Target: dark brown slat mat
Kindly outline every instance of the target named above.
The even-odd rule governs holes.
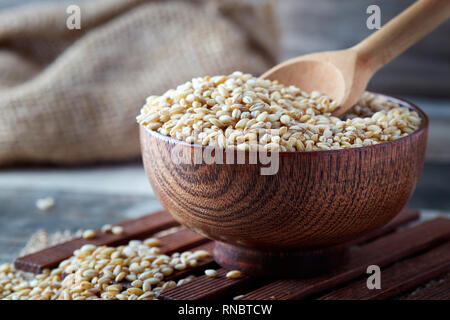
[[[189,250],[189,249],[203,244],[212,241],[186,228],[182,228],[182,229],[176,232],[160,238],[160,243],[161,243],[160,247],[161,251],[169,255],[175,252]]]
[[[251,283],[262,285],[268,282],[268,280],[261,280],[251,279],[247,277],[232,280],[217,282],[217,286],[211,285],[214,283],[214,279],[203,276],[192,281],[182,286],[178,287],[162,292],[159,297],[160,299],[171,300],[175,300],[179,299],[184,300],[217,299],[227,295],[232,296],[234,291],[237,295],[237,288],[243,288]],[[368,241],[369,239],[378,237],[393,231],[397,228],[419,218],[419,213],[415,210],[405,210],[388,224],[383,228],[372,233],[360,240],[362,242]],[[225,269],[218,269],[219,274],[226,274],[227,270]],[[359,241],[355,241],[354,243],[359,243]]]
[[[318,299],[325,300],[349,300],[386,299],[394,297],[402,293],[438,277],[450,271],[450,242],[448,242],[423,254],[401,262],[381,271],[381,289],[368,290],[366,283],[366,279],[359,280],[343,288],[334,291]]]
[[[415,227],[406,229],[400,232],[393,233],[362,246],[351,250],[350,259],[348,263],[332,273],[310,279],[279,280],[271,283],[244,295],[241,299],[258,300],[278,299],[276,300],[301,299],[328,290],[365,274],[367,266],[374,264],[383,267],[419,252],[432,247],[449,240],[450,236],[450,219],[438,218],[423,223]]]
[[[211,278],[205,275],[199,277],[185,284],[168,290],[162,291],[158,298],[164,300],[211,300],[221,298],[226,295],[230,294],[230,292],[237,292],[253,281],[255,280],[243,274],[239,279],[229,279],[225,276],[228,270],[222,268],[217,271],[217,277]]]
[[[296,299],[318,296],[323,299],[382,299],[395,297],[449,271],[450,240],[450,219],[440,218],[425,222],[417,226],[399,231],[398,229],[419,218],[421,214],[416,210],[404,210],[395,218],[382,228],[351,242],[352,248],[349,262],[332,273],[315,278],[290,280],[256,279],[244,275],[237,279],[228,279],[224,276],[228,270],[219,267],[211,257],[200,259],[196,267],[176,272],[165,280],[178,280],[191,275],[199,276],[192,281],[177,287],[161,292],[158,298],[169,300],[185,299],[190,300],[229,298],[246,293],[241,299]],[[179,225],[165,210],[157,213],[121,223],[126,233],[122,235],[105,234],[97,231],[97,238],[90,240],[78,239],[17,259],[16,263],[22,270],[38,272],[45,268],[57,266],[59,262],[71,256],[75,250],[87,243],[99,245],[117,245],[124,244],[133,239],[144,239],[160,231]],[[161,253],[170,254],[176,252],[202,250],[212,251],[214,246],[213,242],[183,227],[175,232],[159,238]],[[376,264],[382,267],[382,289],[368,292],[359,289],[366,288],[366,267],[371,264]],[[210,278],[204,275],[205,268],[217,269],[218,277]],[[438,285],[444,292],[448,291],[448,283],[442,282]],[[445,293],[440,296],[430,290],[429,297],[446,297]],[[427,288],[419,292],[426,298]],[[422,299],[416,293],[411,297]],[[404,268],[408,273],[401,273]],[[120,282],[126,287],[128,283]],[[330,291],[338,287],[337,291]],[[419,275],[414,274],[414,269]]]
[[[435,283],[419,290],[419,291],[412,294],[403,300],[450,300],[450,275],[442,279],[441,279]]]
[[[71,256],[75,250],[89,243],[97,245],[107,245],[114,246],[126,243],[130,240],[135,239],[142,239],[150,236],[160,231],[179,225],[171,216],[167,211],[161,211],[148,215],[135,219],[130,219],[118,224],[124,228],[124,233],[120,235],[115,235],[111,233],[104,233],[97,229],[95,239],[88,239],[78,238],[40,251],[35,253],[17,258],[14,263],[15,267],[19,270],[36,273],[40,273],[43,269],[56,267],[61,261]]]
[[[61,261],[71,256],[75,250],[88,243],[99,245],[117,245],[124,244],[133,239],[142,239],[153,235],[154,233],[179,225],[170,215],[168,212],[164,210],[135,219],[127,220],[119,224],[124,227],[125,232],[121,235],[114,235],[110,233],[106,233],[96,230],[96,238],[90,240],[79,238],[46,249],[26,256],[20,257],[15,261],[16,269],[36,273],[40,273],[43,269],[56,267]],[[168,238],[170,241],[165,242],[163,250],[169,254],[177,250],[182,251],[190,247],[204,243],[208,240],[197,234],[182,228],[179,232]],[[418,218],[419,214],[418,211],[410,210],[404,210],[389,224],[376,233],[385,233],[400,225]],[[186,246],[184,247],[177,239],[182,240],[185,236]]]
[[[411,222],[418,220],[420,217],[420,213],[418,210],[410,209],[404,209],[393,219],[387,224],[381,228],[373,231],[350,242],[349,245],[359,245],[368,242],[392,232],[393,232],[400,227],[404,226]]]

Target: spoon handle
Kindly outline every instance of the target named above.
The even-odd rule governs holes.
[[[358,52],[358,60],[369,68],[373,73],[396,57],[427,34],[429,33],[450,17],[450,0],[419,0],[389,22],[379,30],[352,48]]]

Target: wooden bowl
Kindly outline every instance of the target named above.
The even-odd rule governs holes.
[[[279,152],[279,172],[274,175],[261,175],[261,164],[207,164],[182,164],[177,157],[179,149],[185,154],[193,154],[194,150],[201,151],[206,147],[192,145],[159,134],[141,127],[140,132],[142,155],[147,176],[159,201],[180,223],[201,234],[216,241],[215,259],[218,263],[229,268],[236,268],[253,275],[275,275],[281,272],[287,275],[307,275],[328,269],[344,259],[345,243],[382,226],[392,219],[405,205],[413,192],[422,170],[427,140],[428,120],[424,112],[409,102],[386,96],[390,100],[417,111],[422,119],[421,127],[411,135],[394,141],[372,146],[351,149],[313,152]]]

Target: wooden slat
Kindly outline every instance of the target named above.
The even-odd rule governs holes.
[[[103,245],[115,246],[123,244],[133,239],[143,239],[152,235],[157,232],[179,225],[171,216],[167,211],[159,211],[159,212],[141,217],[136,219],[130,219],[118,224],[124,228],[124,233],[120,235],[115,235],[111,233],[104,233],[96,229],[96,237],[92,239],[77,238],[59,245],[53,246],[32,254],[20,257],[15,260],[15,265],[16,269],[35,273],[40,273],[43,269],[56,267],[62,261],[73,255],[74,251],[86,244]]]
[[[211,241],[208,239],[186,228],[182,228],[182,229],[176,232],[160,238],[160,244],[161,242],[160,251],[166,254],[171,254],[177,252],[185,251]]]
[[[403,300],[450,300],[450,276],[448,276],[436,283],[422,289],[417,292],[412,294]]]
[[[240,278],[233,281],[223,281],[216,287],[207,285],[210,281],[210,278],[204,277],[200,277],[182,286],[171,289],[172,290],[161,292],[160,299],[172,300],[177,299],[193,300],[202,299],[215,299],[223,297],[225,295],[232,295],[232,292],[235,292],[236,288],[241,288],[246,286],[252,280],[247,277]],[[353,242],[355,244],[361,242],[363,243],[373,238],[376,238],[393,231],[397,228],[406,224],[419,218],[419,212],[416,210],[405,210],[384,227],[369,234],[368,235]],[[201,293],[197,293],[195,288],[201,287],[206,283],[206,286]],[[253,280],[261,284],[266,283],[268,281],[258,280]],[[227,269],[219,269],[219,273],[226,273]]]
[[[207,289],[210,278],[202,276],[182,286],[162,292],[161,298],[166,299],[174,299],[169,295],[174,295],[176,299],[193,299],[216,298],[226,296],[233,296],[234,291],[240,288],[248,288],[248,285],[256,281],[245,276],[239,279],[231,280],[223,277],[221,285],[215,285],[206,291],[198,293],[189,290],[190,287],[203,287],[202,280]],[[132,239],[141,239],[150,236],[159,231],[178,225],[165,211],[137,219],[122,222],[123,228],[127,231],[127,226],[134,230],[125,233],[124,236],[114,240],[110,240],[106,245],[116,245],[123,244]],[[204,249],[210,251],[213,249],[213,242],[189,230],[184,228],[174,233],[160,238],[161,244],[161,252],[168,254],[179,251]],[[393,231],[400,226],[419,218],[419,213],[414,210],[404,210],[386,226],[354,242],[354,244],[363,243]],[[212,257],[208,257],[200,260],[197,266],[180,272],[177,272],[167,278],[167,280],[175,280],[186,277],[191,274],[200,274],[207,267],[217,267]],[[54,266],[64,259],[72,255],[73,251],[86,243],[93,243],[99,245],[95,240],[101,240],[97,238],[92,240],[76,239],[61,245],[68,255],[57,262],[54,262]],[[146,218],[160,216],[157,222],[163,222],[157,226],[152,226],[148,232],[148,223],[144,228]],[[163,226],[164,218],[170,217],[169,223]],[[219,274],[226,274],[227,270],[223,269],[218,269]],[[263,285],[266,281],[259,280],[259,286]],[[55,256],[54,252],[55,248],[52,248],[51,256]],[[136,231],[136,229],[143,230],[139,235]],[[36,268],[36,263],[27,265]],[[40,269],[38,272],[43,269],[42,265],[37,264]],[[83,243],[77,243],[77,240],[83,240]],[[48,264],[45,268],[52,268]],[[177,291],[184,292],[180,295]],[[63,256],[59,252],[58,256]],[[107,236],[113,236],[108,233]]]
[[[322,292],[359,277],[365,274],[367,266],[374,264],[383,267],[406,257],[410,256],[423,250],[431,248],[450,239],[450,219],[438,218],[423,223],[415,227],[406,229],[400,232],[393,233],[362,246],[351,250],[349,262],[344,265],[332,273],[309,279],[279,280],[271,283],[244,295],[241,299],[260,300],[274,299],[278,300],[295,299],[301,299]]]
[[[381,299],[387,299],[397,296],[422,284],[438,277],[450,271],[450,241],[440,246],[420,255],[393,265],[393,266],[381,271],[381,289],[368,290],[365,278],[361,280],[354,282],[347,286],[339,289],[319,298],[321,300],[358,300]]]
[[[127,220],[118,224],[124,227],[125,232],[121,235],[106,234],[97,229],[96,234],[96,238],[90,240],[79,238],[60,244],[26,256],[20,257],[15,261],[16,269],[36,273],[40,273],[43,269],[56,267],[61,261],[71,256],[75,250],[88,243],[99,245],[108,245],[112,246],[124,244],[133,239],[142,239],[150,236],[157,232],[179,225],[170,215],[167,211],[161,211],[135,219]],[[162,248],[166,252],[170,254],[177,250],[182,251],[188,248],[204,243],[208,240],[197,234],[184,229],[182,229],[169,239],[174,242],[167,241],[166,248]],[[417,219],[418,215],[418,211],[405,210],[397,216],[394,220],[379,231],[374,232],[374,236],[383,234],[404,223]],[[186,246],[184,247],[176,240],[177,236],[180,240],[186,237]]]
[[[229,279],[225,276],[228,270],[222,268],[217,271],[217,277],[211,278],[204,275],[197,278],[183,285],[167,290],[161,292],[158,298],[162,300],[209,300],[221,298],[231,292],[235,292],[244,287],[254,280],[248,276],[244,275],[237,279]]]
[[[350,242],[349,245],[360,245],[366,243],[375,239],[393,232],[398,228],[406,225],[411,222],[420,219],[420,213],[418,210],[410,209],[404,209],[393,219],[389,223],[382,227],[356,239],[356,240]]]

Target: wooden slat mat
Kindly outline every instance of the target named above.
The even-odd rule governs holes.
[[[237,279],[228,279],[224,276],[228,270],[219,267],[212,258],[201,259],[195,268],[174,273],[167,279],[176,280],[191,275],[199,276],[193,280],[180,286],[161,292],[159,299],[173,300],[230,299],[234,297],[240,300],[269,299],[281,300],[292,299],[367,299],[410,298],[404,295],[434,279],[441,278],[450,272],[450,219],[436,218],[411,227],[406,227],[408,223],[419,219],[419,212],[414,210],[404,210],[386,226],[351,243],[352,247],[349,261],[331,273],[317,277],[304,279],[257,279],[244,275]],[[121,224],[126,232],[121,236],[101,234],[93,240],[78,239],[17,259],[15,264],[18,269],[35,272],[56,266],[59,262],[69,257],[73,251],[86,243],[92,243],[98,245],[120,245],[132,239],[142,239],[162,230],[178,225],[167,212],[163,211],[142,218],[126,221]],[[162,252],[169,254],[182,251],[203,249],[212,252],[213,242],[182,227],[176,232],[160,238]],[[449,276],[411,295],[411,299],[449,299]],[[381,290],[368,290],[366,284],[366,267],[373,264],[380,266],[382,271]],[[216,268],[219,275],[215,278],[206,277],[203,273],[206,268]],[[444,293],[436,293],[437,289]]]
[[[427,249],[438,245],[449,240],[450,236],[450,220],[439,218],[421,224],[415,227],[386,235],[352,250],[348,263],[332,273],[313,278],[277,280],[271,282],[249,292],[236,292],[235,296],[243,294],[242,300],[264,300],[269,299],[280,300],[310,298],[321,293],[357,279],[366,274],[366,269],[368,265],[376,264],[382,267],[392,264]],[[204,276],[185,285],[185,288],[178,287],[162,293],[162,298],[169,299],[175,298],[180,299],[197,299],[198,295],[191,295],[190,287],[198,286],[197,282],[206,282],[211,281]],[[234,287],[240,282],[249,281],[244,278],[232,281]],[[231,295],[225,289],[221,288],[221,295]],[[212,290],[211,294],[218,298],[218,293]],[[199,297],[204,299],[205,293]],[[232,286],[229,291],[235,291]],[[180,292],[187,292],[183,296]]]
[[[104,245],[115,246],[124,244],[133,239],[143,239],[163,230],[179,225],[170,215],[167,211],[160,211],[135,219],[130,219],[118,224],[123,227],[124,232],[120,235],[116,235],[111,233],[105,233],[100,230],[95,230],[97,236],[93,239],[77,238],[59,245],[53,246],[32,254],[20,257],[15,260],[15,267],[20,270],[36,273],[40,273],[43,269],[56,267],[62,261],[72,256],[74,250],[81,248],[85,244],[91,243],[97,245]]]
[[[416,292],[414,292],[410,295],[402,298],[402,299],[407,300],[450,300],[450,274],[446,277],[426,286],[425,288],[422,288]]]

